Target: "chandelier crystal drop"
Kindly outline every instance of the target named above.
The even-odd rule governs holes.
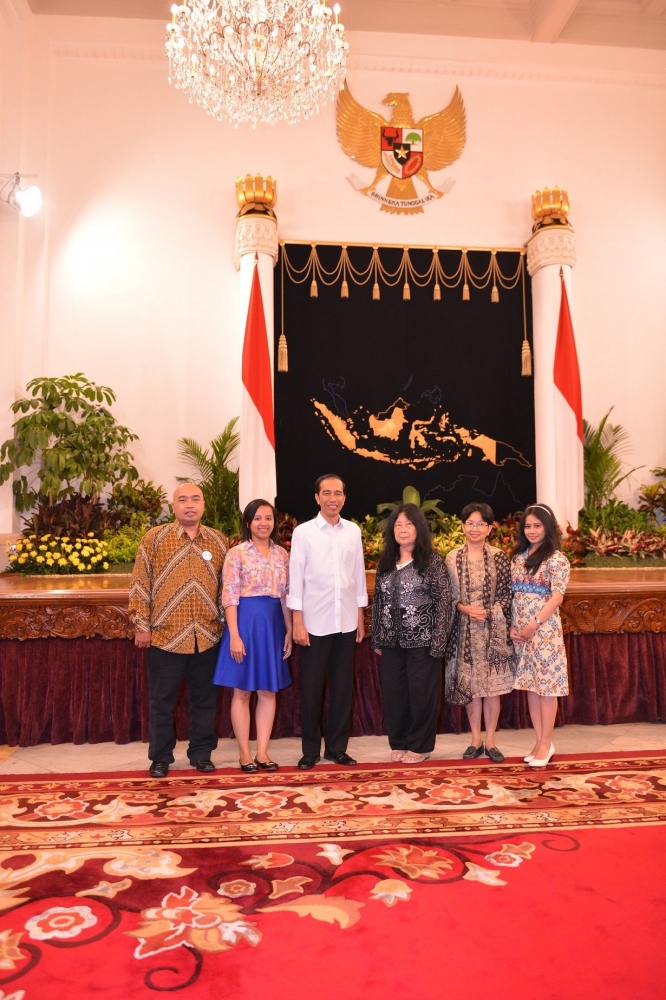
[[[344,37],[344,27],[338,21],[339,5],[332,10],[322,2],[310,0],[188,0],[171,8],[172,20],[167,26],[166,48],[169,61],[169,81],[218,120],[228,120],[235,125],[248,121],[255,127],[258,123],[296,122],[318,112],[320,107],[334,100],[344,81],[348,46]]]

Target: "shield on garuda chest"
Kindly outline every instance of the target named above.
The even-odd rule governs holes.
[[[419,171],[423,163],[423,130],[414,128],[403,128],[388,126],[381,128],[381,156],[384,166],[392,176],[402,179],[411,177]]]

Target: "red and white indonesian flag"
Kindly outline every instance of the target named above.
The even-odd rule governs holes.
[[[276,495],[276,476],[272,373],[265,315],[258,266],[255,261],[246,323],[242,357],[242,393],[239,458],[240,474],[239,490],[241,510],[252,500],[261,498],[273,503]]]
[[[568,523],[574,528],[578,526],[578,513],[584,503],[583,457],[583,419],[580,375],[573,328],[564,278],[561,276],[561,301],[554,364],[554,387],[556,467],[556,508],[564,526]]]

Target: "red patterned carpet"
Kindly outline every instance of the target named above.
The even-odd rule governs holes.
[[[451,994],[466,1000],[578,1000],[596,993],[605,1000],[660,1000],[664,997],[666,922],[666,754],[642,753],[561,759],[539,773],[522,764],[428,763],[413,768],[377,766],[281,771],[267,775],[174,773],[159,783],[141,774],[29,777],[0,781],[0,995],[3,1000],[58,1000],[99,997],[105,1000],[147,1000],[163,992],[190,1000],[435,1000]]]

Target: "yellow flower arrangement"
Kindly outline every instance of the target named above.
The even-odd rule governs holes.
[[[99,573],[109,569],[107,544],[90,533],[85,539],[78,539],[67,537],[58,538],[49,534],[41,536],[31,535],[6,544],[8,563],[8,572],[33,574]]]

